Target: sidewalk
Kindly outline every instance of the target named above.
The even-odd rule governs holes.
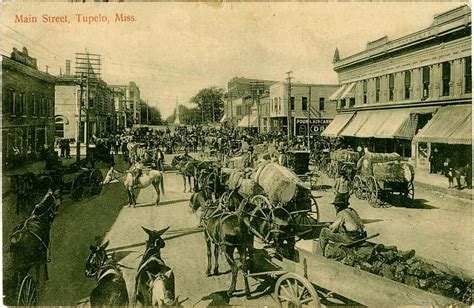
[[[422,188],[427,190],[431,190],[457,197],[472,200],[472,190],[465,187],[461,190],[454,188],[448,188],[448,179],[444,175],[438,174],[431,174],[424,172],[419,172],[415,174],[415,192],[417,187]],[[461,181],[464,186],[465,184],[463,178]],[[454,184],[456,184],[456,180],[454,178]]]

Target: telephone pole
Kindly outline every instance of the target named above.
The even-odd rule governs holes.
[[[309,94],[307,110],[308,112],[308,118],[307,133],[307,137],[308,151],[311,151],[310,140],[310,123],[311,115],[310,117],[311,109],[311,102],[312,104],[311,96],[312,92],[311,85],[309,87]]]
[[[290,140],[292,135],[292,121],[291,102],[291,89],[292,91],[291,84],[291,78],[292,80],[291,74],[294,72],[290,71],[286,73],[287,75],[288,98],[288,102],[287,107],[288,109],[287,126],[288,140]]]
[[[79,164],[80,162],[80,157],[81,149],[80,151],[81,141],[81,131],[82,117],[83,99],[83,95],[85,83],[85,79],[86,75],[84,73],[80,75],[80,78],[75,80],[75,82],[80,88],[80,93],[77,106],[77,111],[78,117],[76,133],[76,163]]]
[[[148,126],[149,124],[149,110],[148,99],[146,102],[146,109],[147,107],[146,111],[147,123]]]

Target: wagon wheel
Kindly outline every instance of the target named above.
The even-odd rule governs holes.
[[[96,169],[92,171],[89,177],[90,191],[91,195],[99,195],[102,189],[103,176],[100,170]]]
[[[301,307],[305,306],[310,307],[321,307],[320,301],[316,291],[312,284],[305,278],[293,273],[287,273],[280,277],[277,282],[275,286],[275,299],[280,307]]]
[[[77,173],[71,185],[71,199],[75,201],[79,201],[83,199],[85,189],[84,185],[85,185],[84,181],[85,175],[84,173]]]
[[[317,201],[315,197],[311,195],[310,199],[311,205],[311,213],[314,219],[315,218],[317,222],[318,224],[320,220],[320,213]],[[314,217],[315,216],[317,217]]]
[[[365,199],[364,186],[364,184],[360,176],[356,175],[353,181],[352,189],[356,197],[361,200]]]
[[[379,199],[378,201],[379,195],[379,190],[378,185],[374,177],[369,177],[367,182],[368,188],[368,201],[371,206],[375,207],[379,207]]]
[[[37,304],[38,298],[38,294],[36,285],[34,281],[31,276],[27,275],[23,280],[20,287],[18,295],[17,304],[17,306],[25,306],[29,307],[38,305]]]
[[[406,190],[403,194],[405,198],[410,199],[408,200],[413,200],[414,198],[414,187],[413,182],[409,182],[407,185]]]
[[[256,195],[251,198],[251,203],[255,205],[256,207],[265,208],[275,208],[275,207],[268,199],[268,198],[262,195]]]

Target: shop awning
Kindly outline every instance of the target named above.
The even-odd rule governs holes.
[[[388,115],[387,119],[385,120],[379,128],[374,134],[376,138],[393,138],[408,139],[412,139],[413,135],[411,115],[414,111],[409,109],[402,110],[397,110],[387,111]]]
[[[348,85],[344,91],[341,95],[341,99],[350,98],[354,98],[355,96],[355,83],[351,83],[353,84]]]
[[[426,125],[415,137],[416,141],[437,143],[456,144],[472,144],[472,105],[460,105],[458,106],[449,106],[440,108],[430,121]]]
[[[221,118],[220,123],[221,123],[225,122],[227,118],[227,116],[225,115]]]
[[[370,112],[365,112],[361,111],[363,112],[357,112],[353,119],[349,122],[347,126],[338,134],[341,136],[354,137],[358,131],[362,128],[365,123],[369,118],[371,114]]]
[[[238,126],[239,127],[258,127],[258,121],[256,116],[254,115],[246,115],[239,121]]]
[[[346,87],[346,85],[342,85],[329,97],[329,101],[336,101],[341,98],[341,94],[343,93]]]
[[[343,113],[337,114],[331,122],[321,134],[322,136],[331,137],[337,137],[339,134],[350,121],[354,115],[353,111],[352,113]]]

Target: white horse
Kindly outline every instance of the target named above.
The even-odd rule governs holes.
[[[142,175],[138,178],[138,185],[133,185],[133,175],[130,171],[121,172],[111,167],[107,173],[103,182],[103,184],[108,184],[113,180],[117,180],[123,183],[123,184],[127,190],[128,200],[128,206],[134,208],[136,204],[136,198],[137,194],[140,189],[145,188],[152,184],[157,194],[155,205],[158,206],[160,199],[160,189],[164,195],[164,177],[163,172],[156,170],[152,169],[148,171],[144,170]]]

